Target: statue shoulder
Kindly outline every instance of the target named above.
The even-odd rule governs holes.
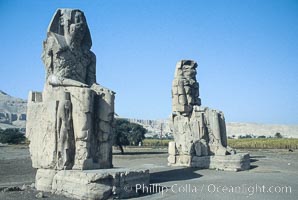
[[[67,43],[64,36],[51,32],[48,32],[46,41],[44,43],[44,48],[46,49],[50,49],[54,50],[59,51],[62,49],[64,49],[68,47]]]

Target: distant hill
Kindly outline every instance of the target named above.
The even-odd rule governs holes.
[[[284,136],[289,137],[298,138],[298,125],[277,125],[267,124],[249,123],[231,122],[226,124],[227,126],[227,132],[229,137],[235,136],[235,137],[247,135],[264,136],[268,137],[273,135],[278,132]],[[9,128],[25,128],[26,118],[26,109],[27,101],[22,99],[13,97],[4,92],[0,90],[0,128],[4,129]],[[153,137],[154,135],[160,137],[162,132],[162,136],[172,136],[172,127],[170,119],[154,120],[135,119],[131,118],[125,118],[131,122],[137,123],[143,126],[148,130],[147,137]]]
[[[162,120],[147,120],[139,119],[127,118],[123,118],[131,122],[136,123],[141,125],[148,130],[148,134],[147,132],[146,137],[155,137],[153,136],[160,137],[160,136],[164,137],[166,136],[171,137],[172,133],[172,126],[171,121],[166,119]]]
[[[13,97],[4,92],[5,91],[0,90],[0,128],[4,129],[9,128],[21,128],[21,129],[25,128],[26,120],[26,107],[27,103],[26,100],[25,100],[18,98]]]
[[[277,132],[281,133],[282,136],[290,138],[298,138],[298,125],[289,125],[269,124],[249,123],[248,123],[229,122],[231,123],[227,123],[227,130],[228,136],[233,136],[233,135],[237,137],[241,135],[243,136],[245,135],[249,135],[251,134],[257,136],[274,136]]]
[[[265,137],[274,136],[278,132],[282,134],[282,136],[292,138],[298,138],[298,125],[278,125],[268,124],[250,123],[226,122],[227,134],[228,136],[237,138],[240,136],[250,135],[259,136],[267,136]],[[153,120],[131,119],[126,119],[132,122],[137,123],[143,125],[148,130],[147,137],[152,137],[157,135],[159,137],[161,134],[161,126],[162,128],[162,134],[163,136],[167,135],[171,135],[172,131],[172,127],[170,119],[168,120]]]

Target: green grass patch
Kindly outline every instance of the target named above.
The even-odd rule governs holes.
[[[298,149],[298,139],[277,138],[248,138],[246,139],[228,139],[228,146],[238,149]],[[164,139],[144,139],[143,142],[143,146],[148,147],[167,147],[169,142],[174,140]]]
[[[231,148],[246,149],[298,149],[298,139],[278,138],[248,138],[246,139],[228,139],[228,146],[233,147]]]
[[[164,139],[144,139],[143,142],[143,146],[150,147],[167,147],[169,142],[174,140]]]

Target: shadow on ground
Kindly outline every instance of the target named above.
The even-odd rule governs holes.
[[[143,151],[145,152],[126,152],[123,154],[119,153],[121,152],[113,153],[113,155],[141,155],[146,154],[150,155],[157,154],[167,154],[167,152],[147,152]]]
[[[143,188],[140,190],[138,192],[140,196],[147,196],[152,195],[158,193],[162,194],[167,191],[170,188],[161,184],[162,183],[163,183],[175,181],[181,181],[199,178],[203,176],[194,172],[198,170],[199,169],[191,168],[181,168],[177,169],[172,169],[172,170],[156,172],[150,173],[150,183],[149,187]]]
[[[254,163],[260,160],[258,159],[255,158],[262,158],[260,159],[265,158],[267,157],[265,156],[250,156],[250,163]],[[250,165],[250,169],[254,169],[258,167],[258,165]]]
[[[266,158],[266,156],[250,156],[250,158]]]
[[[167,182],[176,181],[180,181],[194,179],[202,177],[203,176],[194,172],[199,170],[195,168],[180,168],[178,169],[174,169],[166,171],[156,172],[150,173],[150,183],[153,184]]]

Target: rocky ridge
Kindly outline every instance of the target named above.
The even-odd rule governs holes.
[[[228,137],[238,138],[240,136],[250,135],[255,136],[264,136],[268,137],[273,136],[278,132],[282,134],[282,136],[289,138],[298,138],[298,125],[293,125],[271,124],[251,123],[231,122],[226,123]],[[126,119],[132,122],[137,123],[143,126],[148,130],[147,137],[153,137],[154,135],[161,136],[161,126],[162,128],[162,136],[171,135],[172,131],[171,119],[165,120],[167,119],[161,120],[153,120],[131,119]]]
[[[22,99],[13,97],[4,92],[5,91],[0,90],[0,128],[21,128],[21,129],[25,128],[26,120],[26,109],[27,101]]]

